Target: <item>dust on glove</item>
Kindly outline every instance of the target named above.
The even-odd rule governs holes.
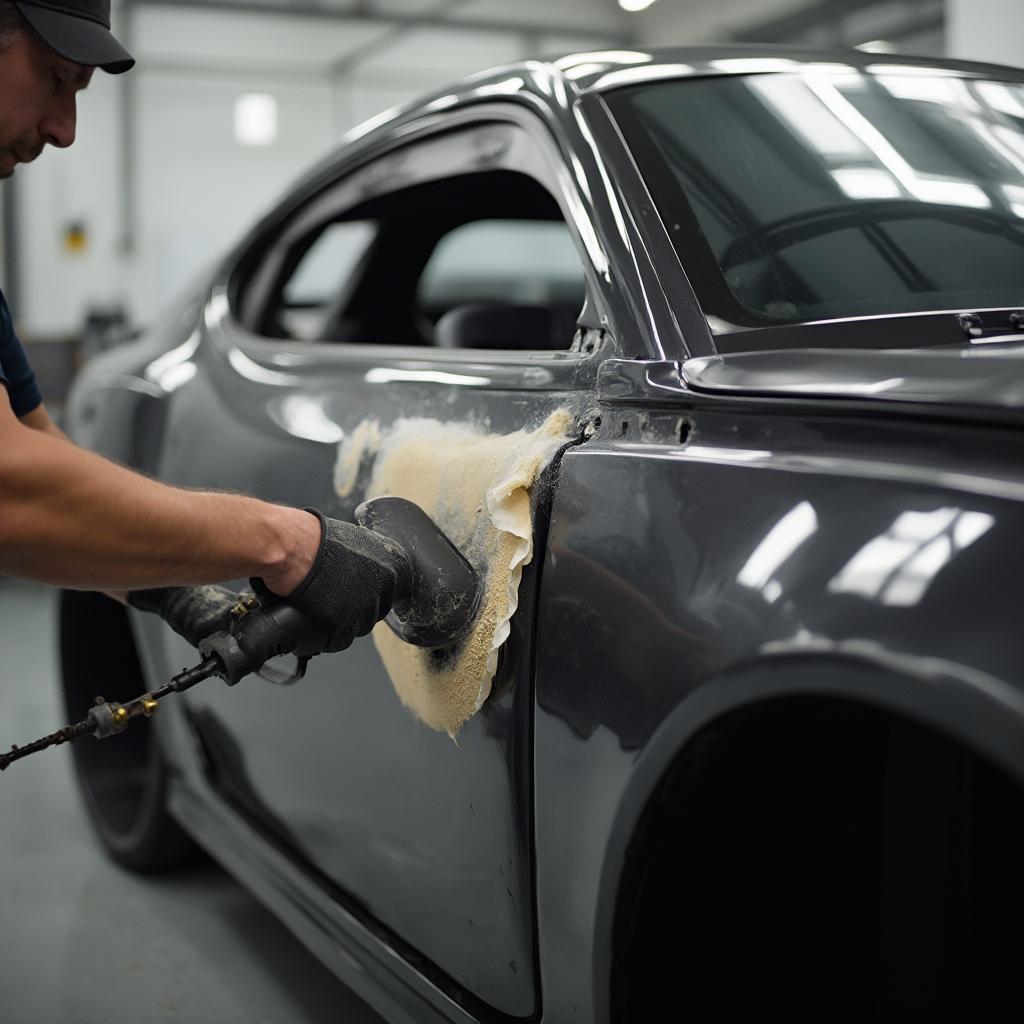
[[[216,632],[230,632],[234,621],[231,612],[243,596],[218,584],[205,586],[156,588],[130,591],[127,596],[127,601],[132,607],[157,614],[169,624],[174,631],[185,638],[193,646],[198,647],[200,642]]]
[[[409,578],[411,570],[407,557],[400,546],[363,527],[326,517],[316,509],[306,509],[320,520],[322,533],[319,551],[307,576],[287,598],[293,606],[329,630],[329,637],[323,649],[324,654],[339,651],[350,646],[355,637],[365,635],[391,610],[396,592]]]

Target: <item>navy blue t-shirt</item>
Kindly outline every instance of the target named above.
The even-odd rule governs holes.
[[[0,292],[0,382],[7,387],[10,402],[15,415],[20,417],[30,412],[42,403],[42,399],[34,373],[29,365],[21,343],[14,330],[10,312],[2,292]]]

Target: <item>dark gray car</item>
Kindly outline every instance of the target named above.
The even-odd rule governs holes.
[[[498,438],[538,427],[560,409],[567,425],[531,490],[533,546],[488,698],[453,741],[410,715],[369,637],[344,654],[316,658],[299,686],[205,684],[161,712],[154,732],[76,747],[76,765],[93,821],[109,850],[128,865],[151,869],[188,852],[187,833],[236,873],[328,966],[393,1021],[590,1021],[733,1018],[749,1011],[855,1017],[984,1015],[989,1006],[1016,1006],[1024,951],[1024,602],[1024,74],[1010,69],[876,55],[724,49],[584,54],[499,68],[384,118],[314,169],[148,337],[91,362],[75,389],[69,418],[76,441],[178,485],[228,488],[349,517],[369,486],[374,451],[346,449],[353,438],[421,422]],[[156,621],[132,617],[98,596],[66,593],[61,621],[69,720],[78,720],[95,694],[125,700],[188,665],[195,655]],[[122,654],[121,693],[110,689],[109,650]]]

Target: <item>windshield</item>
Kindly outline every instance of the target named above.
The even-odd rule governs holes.
[[[869,71],[827,64],[796,72],[666,81],[616,92],[607,97],[706,313],[733,324],[749,326],[887,313],[1024,306],[1024,84],[957,77],[941,71],[880,65]]]

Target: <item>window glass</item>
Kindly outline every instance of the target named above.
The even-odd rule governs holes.
[[[567,227],[563,222],[533,220],[480,220],[455,228],[441,239],[432,254],[420,282],[419,298],[422,309],[433,319],[455,306],[482,302],[531,305],[572,305],[577,315],[582,306],[585,289],[584,275],[580,259]]]
[[[1024,84],[962,78],[942,71],[881,64],[865,70],[832,63],[789,73],[729,76],[655,83],[613,93],[609,98],[706,313],[743,325],[890,313],[1024,305]]]
[[[336,207],[316,229],[305,211],[299,211],[292,231],[263,265],[264,295],[253,289],[251,329],[268,337],[333,343],[508,350],[570,349],[587,290],[584,266],[556,199],[538,180],[522,172],[502,169],[439,176],[361,200],[356,206]]]
[[[282,289],[280,324],[289,337],[308,341],[319,336],[330,305],[337,298],[376,236],[378,226],[373,221],[339,221],[328,225],[302,255]]]

